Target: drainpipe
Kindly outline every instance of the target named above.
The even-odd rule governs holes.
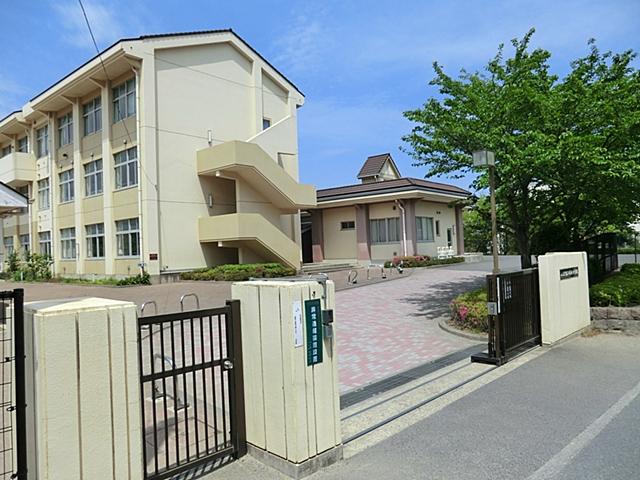
[[[401,210],[402,214],[401,220],[402,220],[403,245],[403,250],[404,256],[407,256],[407,242],[406,219],[406,214],[405,209],[402,204],[399,200],[395,200],[395,202],[399,209]]]

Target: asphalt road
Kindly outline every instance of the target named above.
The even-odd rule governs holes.
[[[609,480],[640,478],[640,338],[617,335],[601,335],[590,338],[578,337],[553,347],[530,361],[358,454],[311,476],[310,480],[438,479],[443,480],[521,479],[534,480],[552,479]],[[212,474],[211,479],[286,479],[248,456]]]

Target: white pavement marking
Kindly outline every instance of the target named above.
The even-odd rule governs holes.
[[[640,382],[626,393],[613,405],[597,419],[578,435],[566,446],[533,474],[529,476],[527,480],[543,480],[556,478],[559,473],[587,446],[595,439],[614,418],[640,394]]]

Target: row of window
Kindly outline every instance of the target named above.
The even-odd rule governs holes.
[[[136,111],[136,90],[135,79],[130,79],[112,89],[113,123],[117,122],[134,115]],[[102,101],[100,95],[82,105],[83,136],[87,136],[102,130]],[[71,112],[57,118],[58,146],[61,147],[73,143],[73,117]],[[38,159],[49,154],[49,129],[47,125],[36,130],[35,148]],[[29,149],[28,136],[18,139],[16,151],[28,153]],[[11,153],[11,147],[7,146],[0,152],[2,157]]]
[[[115,221],[116,232],[117,257],[139,257],[139,222],[138,218]],[[92,259],[100,259],[105,257],[105,244],[104,223],[85,225],[86,257]],[[63,260],[77,259],[77,246],[76,229],[72,227],[60,229],[60,253]],[[52,257],[52,250],[51,231],[39,232],[39,250],[40,254]],[[14,252],[13,237],[9,236],[3,238],[5,256]],[[29,252],[29,234],[19,236],[22,252]]]
[[[401,229],[400,218],[394,216],[393,218],[375,219],[370,219],[370,236],[372,244],[392,243],[401,241]],[[418,242],[434,242],[434,218],[418,216],[415,218],[416,226],[416,238]],[[440,224],[437,219],[435,222],[435,235],[440,236]]]
[[[127,188],[138,184],[137,148],[133,147],[118,153],[114,155],[114,167],[115,189]],[[93,196],[102,194],[104,189],[103,180],[103,159],[98,159],[84,164],[84,174],[85,196]],[[59,173],[59,201],[63,203],[73,201],[75,196],[74,168]],[[48,177],[38,181],[38,205],[41,210],[48,209],[50,205],[50,181]]]

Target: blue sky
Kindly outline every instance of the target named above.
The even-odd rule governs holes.
[[[431,64],[437,59],[449,73],[480,69],[495,53],[498,44],[523,35],[531,26],[537,29],[533,44],[551,50],[554,72],[565,74],[570,60],[587,53],[587,39],[595,37],[601,50],[640,49],[640,0],[470,1],[375,1],[332,1],[100,0],[84,0],[101,49],[119,38],[143,34],[231,27],[290,78],[306,95],[306,104],[299,112],[301,180],[323,187],[351,183],[366,156],[390,151],[404,176],[424,177],[424,168],[412,167],[410,158],[399,151],[401,136],[411,129],[401,112],[420,106],[429,97],[438,93],[426,84],[433,76]],[[76,0],[3,0],[0,66],[0,118],[23,105],[26,101],[95,54]],[[449,181],[467,188],[469,178]]]

